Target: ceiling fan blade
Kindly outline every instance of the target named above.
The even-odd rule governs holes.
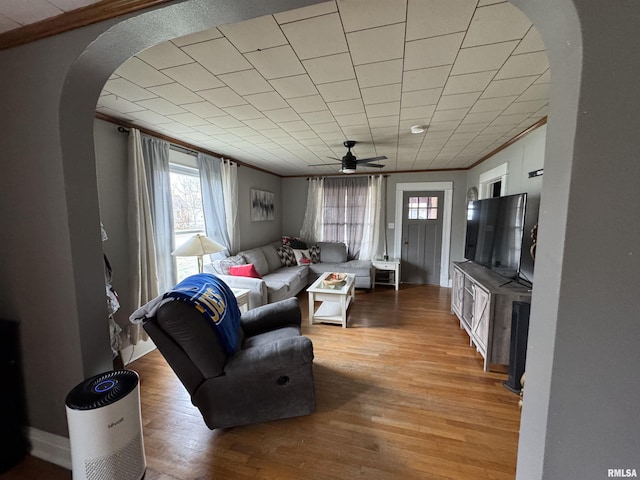
[[[319,167],[331,165],[341,165],[341,161],[340,163],[329,163],[313,164],[307,165],[310,167]]]
[[[366,163],[365,164],[361,164],[362,167],[370,167],[381,168],[385,166],[385,165],[380,164]]]
[[[327,158],[339,161],[341,161],[341,159],[333,157],[328,157],[327,155]]]
[[[360,164],[376,161],[382,160],[386,160],[388,158],[385,156],[377,156],[379,157],[374,157],[362,159],[357,160],[357,163]]]

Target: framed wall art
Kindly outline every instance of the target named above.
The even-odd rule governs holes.
[[[256,189],[250,189],[250,196],[251,221],[267,221],[274,220],[274,212],[275,208],[274,201],[274,194],[275,193]]]

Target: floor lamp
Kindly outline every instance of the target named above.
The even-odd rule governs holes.
[[[198,256],[198,272],[203,274],[203,256],[209,254],[216,253],[227,249],[203,234],[197,234],[190,238],[172,252],[172,255],[177,256]]]

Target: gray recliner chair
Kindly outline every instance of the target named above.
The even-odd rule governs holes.
[[[180,301],[171,301],[160,306],[155,316],[146,320],[144,328],[191,396],[192,403],[199,409],[207,426],[211,429],[236,426],[310,414],[316,410],[315,391],[312,371],[313,347],[310,339],[301,335],[301,313],[297,298],[292,298],[244,312],[241,317],[239,332],[240,349],[228,357],[208,320],[190,305]]]

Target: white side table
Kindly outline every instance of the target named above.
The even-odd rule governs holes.
[[[383,285],[393,285],[397,291],[399,289],[400,275],[400,260],[396,258],[386,260],[380,259],[376,259],[371,262],[374,268],[374,283],[373,281],[374,289],[376,284]],[[378,280],[376,273],[377,270],[386,271],[388,275],[387,279]]]
[[[232,288],[231,290],[236,298],[238,306],[241,312],[245,312],[249,310],[249,296],[250,290],[248,289]]]

